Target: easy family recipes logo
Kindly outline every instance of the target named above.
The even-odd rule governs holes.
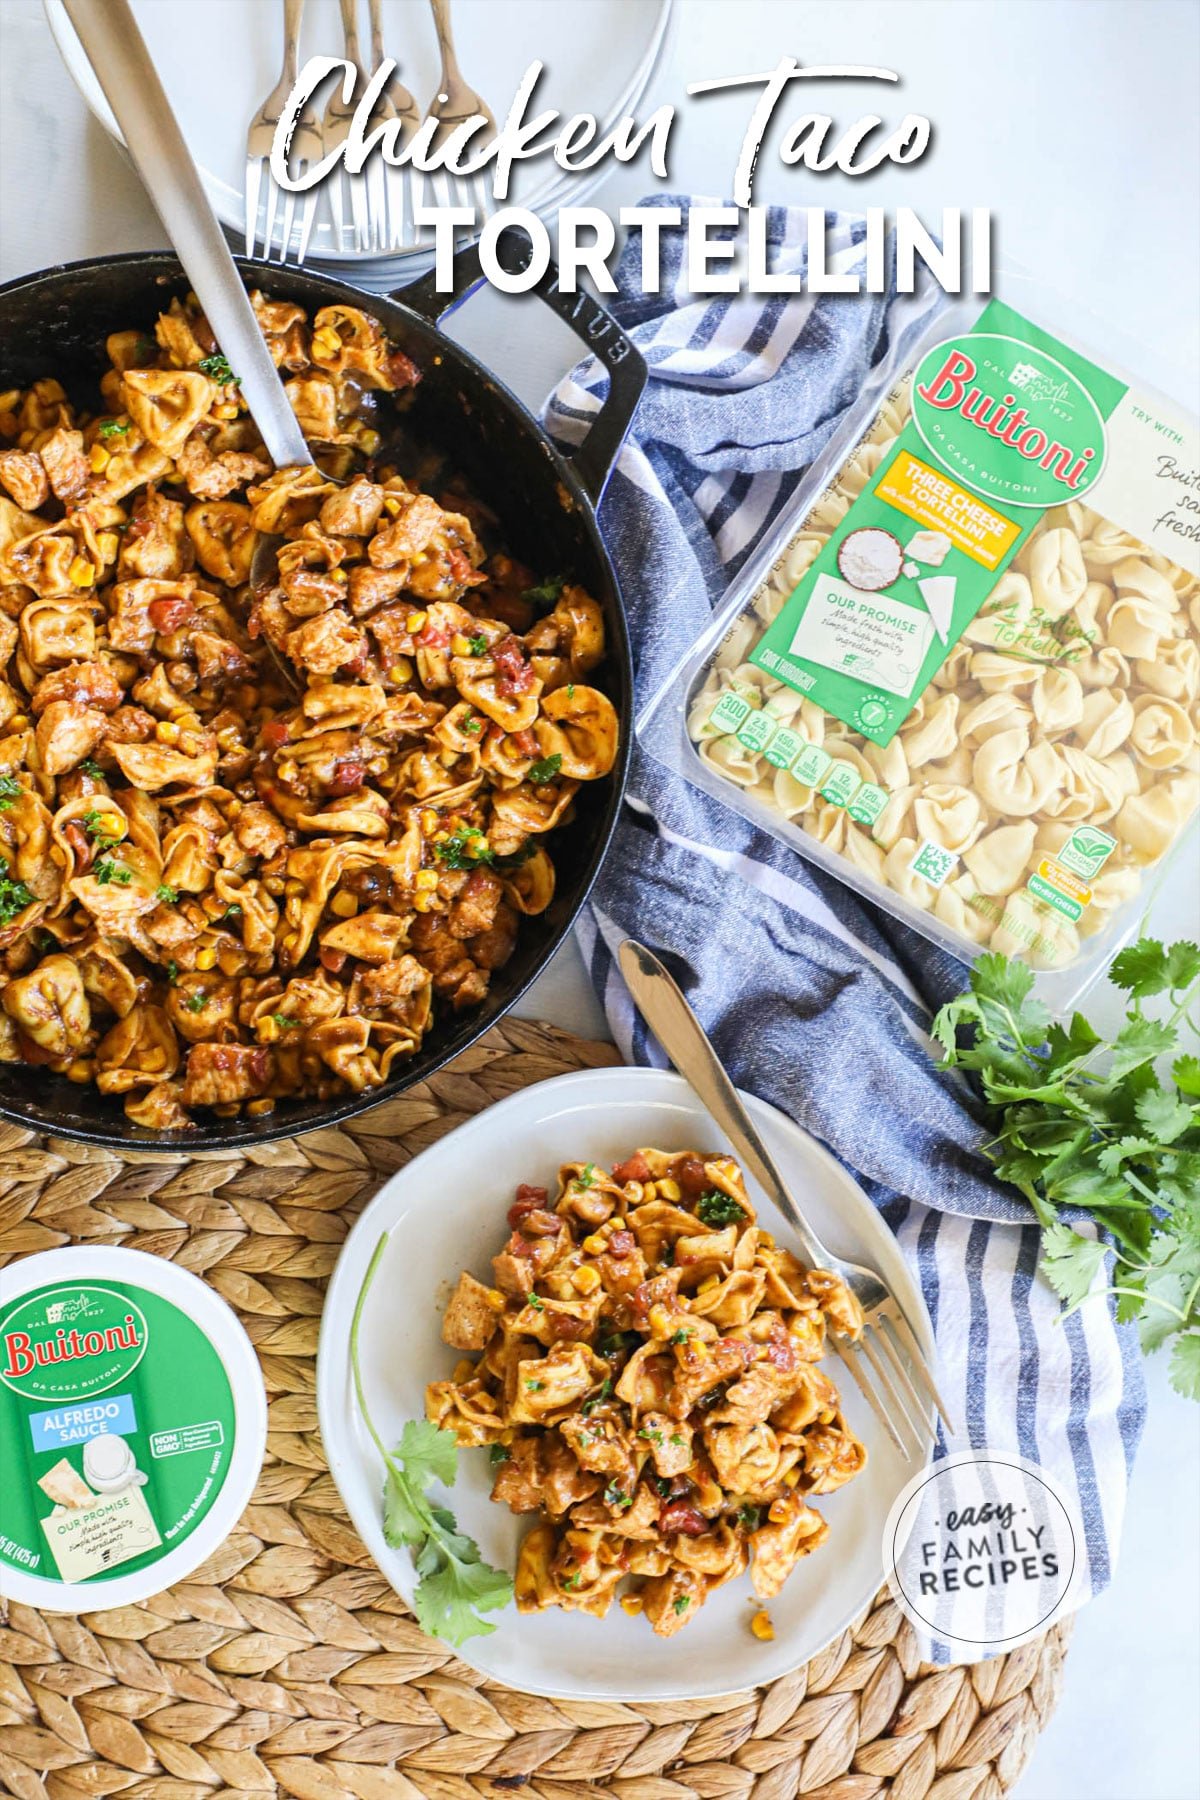
[[[895,256],[895,289],[912,293],[921,267],[948,293],[991,291],[991,219],[987,209],[944,208],[934,231],[909,208],[864,208],[865,249],[846,259],[844,242],[831,237],[824,208],[808,207],[804,266],[782,268],[768,241],[768,209],[755,199],[763,146],[775,132],[781,166],[862,178],[886,166],[908,167],[922,159],[932,142],[933,124],[922,114],[906,113],[891,122],[873,111],[841,124],[828,112],[796,111],[805,83],[894,86],[902,79],[896,70],[857,64],[805,66],[787,55],[771,70],[694,82],[686,89],[690,100],[731,91],[747,94],[748,111],[730,184],[733,205],[692,206],[687,217],[687,277],[691,293],[882,293],[888,289],[889,241]],[[398,117],[372,122],[371,114],[397,65],[389,58],[368,74],[344,58],[313,56],[303,67],[277,125],[270,159],[273,178],[286,192],[304,192],[323,182],[339,167],[359,176],[375,158],[425,177],[485,178],[497,209],[481,219],[475,206],[417,206],[414,221],[435,247],[437,287],[449,292],[456,235],[479,228],[481,265],[488,280],[507,293],[526,291],[543,278],[552,255],[549,231],[537,213],[507,202],[515,169],[547,159],[568,174],[583,174],[608,162],[625,165],[644,153],[654,178],[667,182],[677,108],[665,103],[642,121],[627,113],[606,131],[590,112],[565,117],[555,109],[534,110],[546,66],[531,61],[502,123],[476,113],[448,131],[433,117],[408,132]],[[608,262],[615,256],[617,224],[641,234],[641,283],[647,294],[660,291],[662,233],[684,223],[680,207],[656,204],[620,208],[617,220],[598,207],[563,207],[557,213],[559,288],[573,294],[583,273],[602,294],[616,292]],[[338,85],[343,105],[356,104],[350,131],[341,143],[300,175],[289,171],[289,149],[301,112]],[[513,224],[530,233],[532,255],[521,269],[505,266],[497,240]]]

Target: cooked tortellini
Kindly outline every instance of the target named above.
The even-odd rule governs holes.
[[[254,294],[251,303],[318,458],[310,467],[273,470],[231,370],[193,296],[172,302],[153,330],[112,333],[100,413],[78,412],[55,380],[0,395],[0,1063],[28,1063],[110,1095],[140,1127],[186,1130],[198,1109],[258,1117],[289,1098],[373,1092],[418,1051],[437,1016],[478,1005],[517,946],[522,920],[553,905],[556,874],[546,835],[571,820],[580,785],[608,776],[619,756],[617,711],[602,690],[606,627],[599,603],[564,577],[544,581],[500,547],[498,520],[400,422],[420,373],[367,313],[339,304],[315,313]],[[266,533],[278,539],[275,582],[250,582],[256,547]],[[1147,746],[1164,731],[1147,717]]]
[[[887,456],[910,414],[906,382],[890,393],[870,431],[814,506],[693,685],[686,713],[686,733],[706,772],[742,790],[742,801],[800,848],[840,858],[850,881],[867,892],[878,885],[928,917],[968,955],[988,945],[1047,969],[1065,967],[1139,895],[1145,869],[1172,849],[1200,802],[1200,580],[1076,500],[1046,512],[886,747],[878,747],[748,660],[854,499]],[[1089,835],[1094,870],[1085,882],[1055,861],[1076,831]],[[787,767],[773,754],[765,718],[786,725],[805,748]],[[717,711],[728,694],[765,719],[746,730],[744,706]],[[860,800],[840,764],[861,777]],[[830,786],[830,755],[842,787]]]
[[[466,1446],[489,1446],[495,1474],[492,1499],[536,1520],[521,1544],[513,1586],[522,1612],[557,1607],[602,1618],[628,1576],[633,1582],[619,1603],[665,1637],[688,1626],[712,1591],[746,1571],[760,1600],[776,1596],[797,1562],[829,1536],[830,1526],[810,1501],[850,1482],[865,1465],[866,1450],[844,1421],[836,1388],[819,1364],[833,1335],[856,1340],[864,1326],[860,1304],[834,1272],[805,1267],[758,1227],[741,1171],[727,1155],[643,1148],[609,1170],[582,1160],[561,1167],[554,1201],[545,1187],[520,1184],[507,1216],[510,1235],[493,1261],[491,1287],[464,1270],[446,1306],[441,1335],[464,1358],[450,1379],[433,1380],[426,1388],[426,1415]]]

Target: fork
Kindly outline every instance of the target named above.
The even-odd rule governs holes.
[[[430,0],[441,56],[441,71],[436,94],[427,111],[426,119],[438,119],[440,127],[430,146],[470,119],[481,117],[495,134],[495,119],[481,96],[466,83],[459,70],[453,41],[450,0]],[[475,208],[478,224],[494,209],[494,199],[484,170],[473,175],[451,176],[448,171],[440,170],[432,178],[437,206],[441,207],[459,204]]]
[[[367,174],[369,211],[378,247],[396,249],[410,241],[409,224],[413,224],[411,238],[415,240],[415,211],[422,203],[423,185],[421,173],[414,168],[408,170],[408,181],[401,170],[377,155],[371,159]],[[414,97],[393,71],[371,113],[371,123],[395,119],[399,121],[405,134],[410,136],[418,130],[421,122],[420,109]],[[385,59],[383,40],[382,0],[369,0],[372,41],[372,64],[377,71]]]
[[[321,125],[322,146],[327,156],[344,143],[350,132],[363,81],[357,17],[357,0],[339,0],[346,58],[356,71],[350,99],[344,99],[341,81],[337,83],[327,103]],[[361,254],[370,248],[371,228],[364,174],[349,175],[339,163],[326,183],[333,220],[335,246],[340,252],[345,246],[345,204],[343,187],[348,188],[354,231],[354,247]]]
[[[947,1408],[939,1395],[916,1334],[892,1293],[873,1270],[832,1256],[803,1217],[696,1016],[662,962],[644,946],[627,938],[617,952],[621,970],[637,1007],[678,1071],[685,1077],[753,1175],[791,1224],[808,1267],[831,1271],[840,1277],[862,1308],[865,1323],[857,1337],[833,1334],[832,1343],[884,1430],[907,1460],[923,1460],[930,1438],[929,1408],[935,1406],[949,1434],[952,1430]]]
[[[300,28],[305,0],[284,0],[284,58],[280,79],[251,122],[248,132],[245,183],[246,255],[255,256],[263,173],[267,169],[266,216],[262,254],[270,260],[279,190],[269,171],[269,158],[279,119],[297,78]],[[290,163],[296,175],[304,175],[311,163],[320,159],[321,145],[315,113],[307,105],[299,116],[290,146]],[[297,261],[304,262],[318,200],[318,190],[314,188],[305,193],[300,214],[300,238]],[[285,261],[295,225],[297,195],[289,191],[285,197],[280,261]]]

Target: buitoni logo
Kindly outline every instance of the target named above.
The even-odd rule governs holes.
[[[26,1398],[56,1401],[97,1394],[127,1377],[142,1359],[148,1339],[148,1326],[142,1310],[124,1294],[111,1289],[73,1284],[28,1294],[0,1323],[0,1381]]]
[[[948,340],[930,350],[918,365],[913,384],[913,421],[922,440],[939,462],[966,486],[1002,504],[1043,508],[1081,497],[1094,484],[1103,466],[1106,447],[1105,421],[1090,391],[1061,363],[1041,350],[1008,336],[979,332]]]

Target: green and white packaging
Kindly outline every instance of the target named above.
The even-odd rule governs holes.
[[[957,304],[931,323],[897,369],[875,378],[739,581],[639,725],[651,752],[954,954],[969,958],[988,946],[1032,963],[1050,1002],[1069,1006],[1136,925],[1158,873],[1193,824],[1200,795],[1200,431],[1194,418],[1015,306],[998,300]]]
[[[230,1308],[201,1280],[164,1259],[117,1247],[74,1247],[32,1256],[0,1271],[0,1594],[49,1610],[87,1611],[138,1602],[191,1574],[231,1532],[258,1479],[265,1447],[266,1405],[261,1371],[249,1340]]]

